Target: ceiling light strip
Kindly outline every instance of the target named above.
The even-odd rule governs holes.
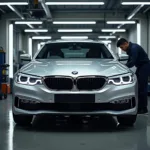
[[[44,22],[40,21],[15,21],[15,24],[23,25],[24,24],[42,24]]]
[[[61,39],[67,40],[68,39],[88,39],[88,36],[62,36]]]
[[[28,5],[30,3],[26,2],[0,2],[0,5]]]
[[[92,32],[94,30],[90,29],[58,29],[58,32]]]
[[[122,2],[122,5],[150,5],[150,2]]]
[[[103,39],[111,39],[109,38],[114,39],[117,37],[115,36],[98,36],[98,38]]]
[[[106,3],[102,2],[46,2],[46,5],[103,5]]]
[[[28,32],[48,32],[48,30],[46,29],[26,29],[23,31]]]
[[[107,24],[135,24],[137,22],[135,21],[107,21]]]
[[[53,24],[96,24],[96,21],[54,21]]]
[[[100,31],[105,32],[115,32],[113,33],[118,32],[126,32],[126,30],[124,29],[103,29]]]
[[[40,40],[41,39],[42,40],[47,39],[51,39],[51,37],[49,36],[33,36],[32,39],[36,40]]]

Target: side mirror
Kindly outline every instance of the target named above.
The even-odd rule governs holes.
[[[129,57],[129,56],[125,54],[121,54],[120,56],[119,54],[119,61],[127,61]]]
[[[21,61],[31,61],[31,56],[28,54],[21,54],[20,57]]]

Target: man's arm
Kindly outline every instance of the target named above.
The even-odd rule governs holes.
[[[130,59],[126,64],[127,67],[130,68],[134,67],[138,57],[138,50],[137,49],[133,49],[131,50]]]

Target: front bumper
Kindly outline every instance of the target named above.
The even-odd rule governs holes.
[[[119,86],[111,85],[106,85],[102,90],[96,91],[51,91],[44,86],[45,85],[41,85],[31,86],[18,84],[14,82],[13,103],[13,110],[14,114],[19,114],[38,115],[42,114],[61,115],[74,115],[72,114],[81,115],[116,115],[114,116],[121,115],[133,115],[137,114],[138,99],[137,95],[137,82],[136,82],[132,84]],[[74,94],[79,94],[77,95],[83,94],[87,95],[90,94],[94,94],[95,98],[94,103],[87,102],[85,98],[81,103],[76,103],[76,104],[70,102],[62,102],[64,103],[59,102],[57,105],[55,102],[55,95],[59,95],[57,94]],[[124,102],[124,100],[128,100],[128,102]]]

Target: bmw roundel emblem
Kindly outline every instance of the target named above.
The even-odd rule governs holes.
[[[72,73],[73,75],[77,75],[79,73],[77,71],[73,71]]]

